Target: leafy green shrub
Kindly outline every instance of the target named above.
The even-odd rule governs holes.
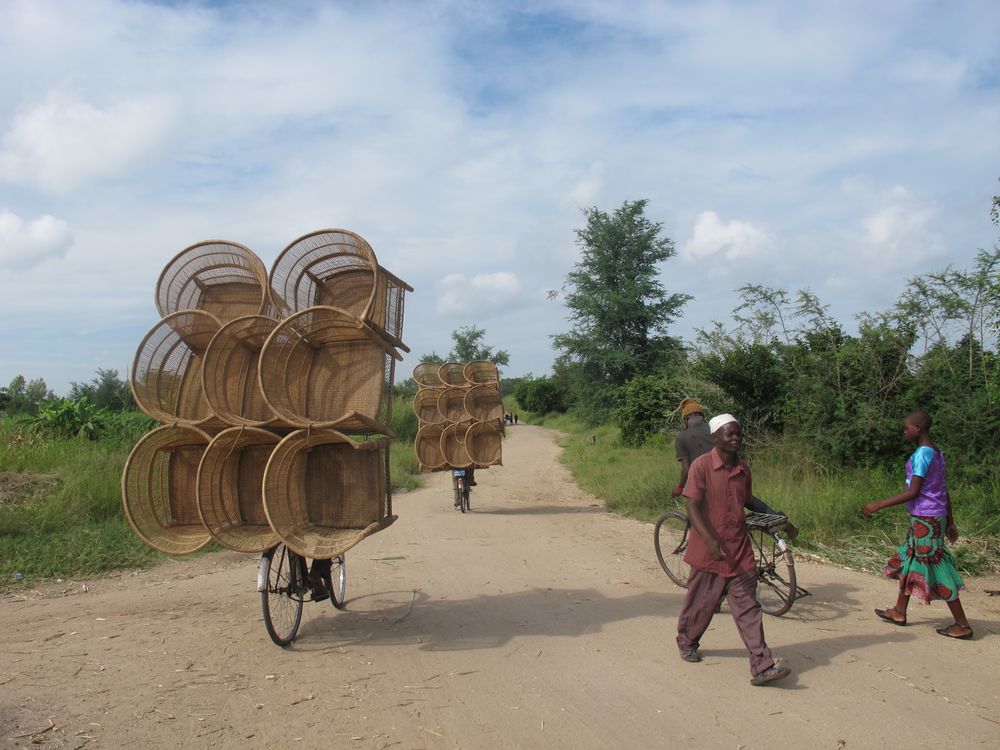
[[[545,414],[553,412],[565,413],[564,389],[554,380],[547,377],[521,380],[516,386],[514,392],[515,398],[522,408],[534,413]]]
[[[39,405],[37,414],[25,418],[24,422],[34,431],[56,438],[85,438],[91,440],[96,440],[100,432],[106,412],[93,405],[87,397],[83,396],[75,401],[65,398],[54,401],[46,401]]]
[[[675,403],[667,383],[661,378],[647,375],[633,378],[621,389],[619,404],[615,412],[616,422],[621,432],[621,440],[626,446],[637,447],[642,445],[653,436],[661,432]]]

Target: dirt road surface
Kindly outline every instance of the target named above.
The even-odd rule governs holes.
[[[771,687],[751,687],[747,656],[725,608],[703,640],[704,663],[681,662],[673,639],[683,594],[660,571],[653,552],[650,525],[614,516],[577,488],[559,462],[553,432],[522,424],[509,430],[504,467],[480,472],[469,515],[453,510],[448,477],[433,474],[424,489],[395,498],[399,522],[348,552],[348,607],[339,613],[328,602],[307,604],[298,640],[287,650],[271,644],[262,623],[254,557],[220,553],[95,581],[68,581],[0,598],[0,746],[71,748],[641,748],[813,748],[1000,747],[1000,599],[984,592],[1000,587],[998,580],[973,580],[963,599],[977,634],[973,641],[945,640],[933,630],[949,620],[945,605],[911,606],[910,625],[899,629],[875,619],[871,609],[894,601],[894,582],[825,565],[798,561],[799,582],[813,592],[782,618],[764,617],[768,644],[795,669],[791,677]]]

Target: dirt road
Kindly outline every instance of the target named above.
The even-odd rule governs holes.
[[[768,644],[794,667],[793,676],[773,687],[751,688],[746,655],[727,611],[718,616],[703,641],[704,663],[688,664],[678,658],[673,636],[683,594],[661,573],[652,551],[651,526],[611,515],[575,486],[558,461],[553,434],[521,424],[509,430],[504,467],[481,472],[469,515],[452,510],[448,477],[434,474],[425,489],[395,498],[400,521],[348,552],[348,608],[338,613],[327,603],[307,604],[298,641],[289,649],[274,647],[265,634],[255,587],[256,559],[227,553],[165,564],[152,570],[95,581],[61,583],[0,600],[0,745],[22,747],[407,748],[830,748],[936,747],[960,740],[964,747],[1000,747],[1000,598],[988,598],[983,590],[1000,588],[997,581],[973,581],[963,599],[977,632],[973,642],[946,640],[932,630],[948,620],[946,606],[911,606],[910,627],[895,628],[874,618],[871,608],[892,603],[893,582],[800,560],[799,582],[813,592],[782,618],[764,618]]]

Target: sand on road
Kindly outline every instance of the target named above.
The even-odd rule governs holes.
[[[874,618],[872,609],[894,601],[894,582],[828,565],[798,560],[798,581],[812,592],[782,618],[764,617],[768,643],[795,671],[777,686],[752,688],[745,650],[725,608],[702,641],[703,663],[681,662],[673,639],[683,594],[657,567],[649,525],[608,514],[595,499],[578,489],[560,463],[553,432],[522,424],[508,430],[503,466],[479,472],[469,515],[453,510],[448,476],[433,474],[424,489],[395,497],[398,522],[348,552],[348,602],[344,612],[324,603],[307,603],[298,640],[287,650],[271,644],[262,625],[254,556],[217,553],[93,581],[62,582],[0,597],[0,744],[11,747],[426,748],[797,748],[1000,747],[1000,599],[985,595],[998,581],[972,580],[963,600],[977,633],[974,641],[944,640],[933,629],[949,621],[945,605],[911,606],[909,627],[895,628]]]

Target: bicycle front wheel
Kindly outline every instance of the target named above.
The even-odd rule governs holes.
[[[331,559],[331,572],[325,576],[324,581],[327,588],[331,595],[331,600],[334,607],[338,609],[343,609],[345,605],[346,583],[346,571],[345,558],[342,554]]]
[[[793,554],[779,533],[759,528],[750,528],[749,532],[757,561],[758,584],[757,589],[757,598],[761,605],[762,611],[773,616],[779,616],[787,612],[795,601],[797,590]]]
[[[280,646],[287,646],[294,640],[300,624],[304,598],[304,587],[302,583],[298,556],[280,544],[264,554],[261,561],[263,586],[261,592],[263,617],[266,630],[274,643]]]
[[[662,515],[657,521],[654,530],[654,545],[657,558],[664,571],[673,582],[682,588],[686,588],[689,571],[689,567],[683,558],[685,553],[688,541],[689,524],[686,515],[677,510]]]

